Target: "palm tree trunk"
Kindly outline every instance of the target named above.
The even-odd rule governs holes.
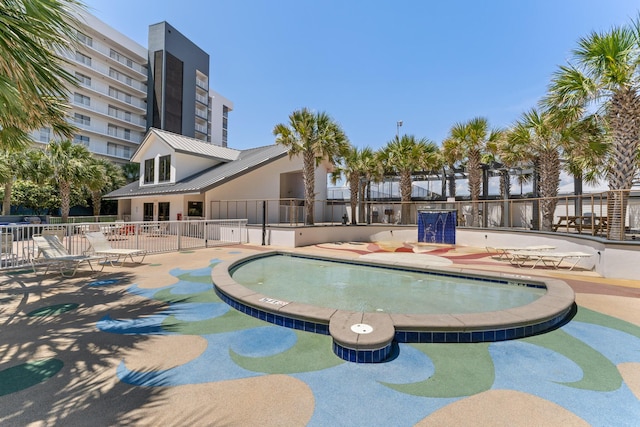
[[[362,182],[358,187],[358,199],[359,203],[358,220],[361,223],[365,222],[366,218],[365,216],[366,212],[365,203],[365,191],[366,183]]]
[[[557,203],[557,195],[560,181],[559,177],[560,173],[560,163],[559,152],[555,149],[549,149],[541,153],[540,160],[540,181],[541,213],[542,218],[541,231],[552,231],[555,210]]]
[[[609,198],[613,208],[609,213],[607,238],[624,240],[624,233],[628,193],[623,191],[631,188],[635,174],[637,170],[636,157],[640,143],[640,122],[638,118],[640,114],[640,97],[632,87],[625,87],[613,94],[608,112],[608,118],[611,126],[612,144],[612,159],[608,174],[609,187],[612,191]]]
[[[351,224],[356,226],[357,222],[356,216],[357,212],[358,200],[359,186],[360,188],[359,181],[359,173],[352,173],[349,178],[350,192],[351,219]]]
[[[507,200],[510,198],[510,177],[508,169],[500,169],[500,191],[501,197],[503,201],[501,209],[501,226],[505,227],[509,225],[509,221],[506,220],[509,214],[509,204]]]
[[[471,150],[468,155],[468,161],[467,168],[470,194],[472,203],[472,227],[480,227],[480,220],[479,205],[478,201],[480,197],[482,176],[481,163],[481,156],[479,150]]]
[[[70,183],[64,181],[59,182],[59,186],[61,201],[61,219],[62,223],[67,223],[70,209],[70,194],[71,192]]]
[[[10,215],[11,198],[11,194],[13,185],[13,180],[8,180],[4,185],[4,190],[3,207],[2,211],[3,215]]]
[[[93,207],[93,215],[97,217],[98,216],[100,215],[101,207],[101,192],[99,191],[92,191],[91,194],[92,201]]]
[[[315,189],[315,158],[313,152],[304,152],[303,157],[303,177],[305,193],[305,225],[314,225],[314,211]]]
[[[411,198],[412,186],[411,171],[402,171],[400,174],[400,183],[399,181],[400,189],[402,206],[401,207],[401,224],[409,224],[411,219],[410,217],[411,211]]]

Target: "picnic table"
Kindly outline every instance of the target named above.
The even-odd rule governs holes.
[[[607,231],[607,216],[600,216],[592,214],[586,214],[584,215],[570,215],[560,216],[557,221],[553,226],[553,231],[574,229],[578,231],[578,233],[582,233],[582,230],[590,230],[592,235]]]

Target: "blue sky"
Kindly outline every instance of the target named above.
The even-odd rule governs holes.
[[[640,3],[630,0],[534,0],[466,1],[286,0],[88,0],[91,12],[109,25],[146,47],[148,25],[166,20],[210,55],[210,87],[234,102],[234,111],[230,114],[229,144],[231,148],[243,149],[275,143],[272,130],[277,123],[286,122],[291,111],[304,107],[326,112],[341,124],[353,145],[378,149],[395,136],[397,120],[403,120],[400,132],[427,138],[439,144],[446,136],[452,125],[479,116],[487,117],[491,126],[507,127],[542,97],[554,71],[568,60],[580,37],[629,22],[638,15]]]

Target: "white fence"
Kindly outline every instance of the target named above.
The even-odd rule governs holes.
[[[31,237],[35,234],[54,234],[58,236],[70,254],[75,255],[90,253],[91,248],[83,233],[91,231],[100,231],[106,236],[113,248],[143,249],[150,253],[167,252],[210,247],[221,245],[247,243],[247,219],[228,219],[226,220],[200,220],[149,222],[95,222],[56,224],[13,224],[0,226],[0,270],[30,266],[30,256],[37,252]]]

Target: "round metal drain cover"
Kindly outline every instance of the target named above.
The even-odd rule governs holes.
[[[361,334],[367,334],[372,332],[373,331],[373,327],[367,324],[355,324],[351,326],[351,330],[356,333]]]

